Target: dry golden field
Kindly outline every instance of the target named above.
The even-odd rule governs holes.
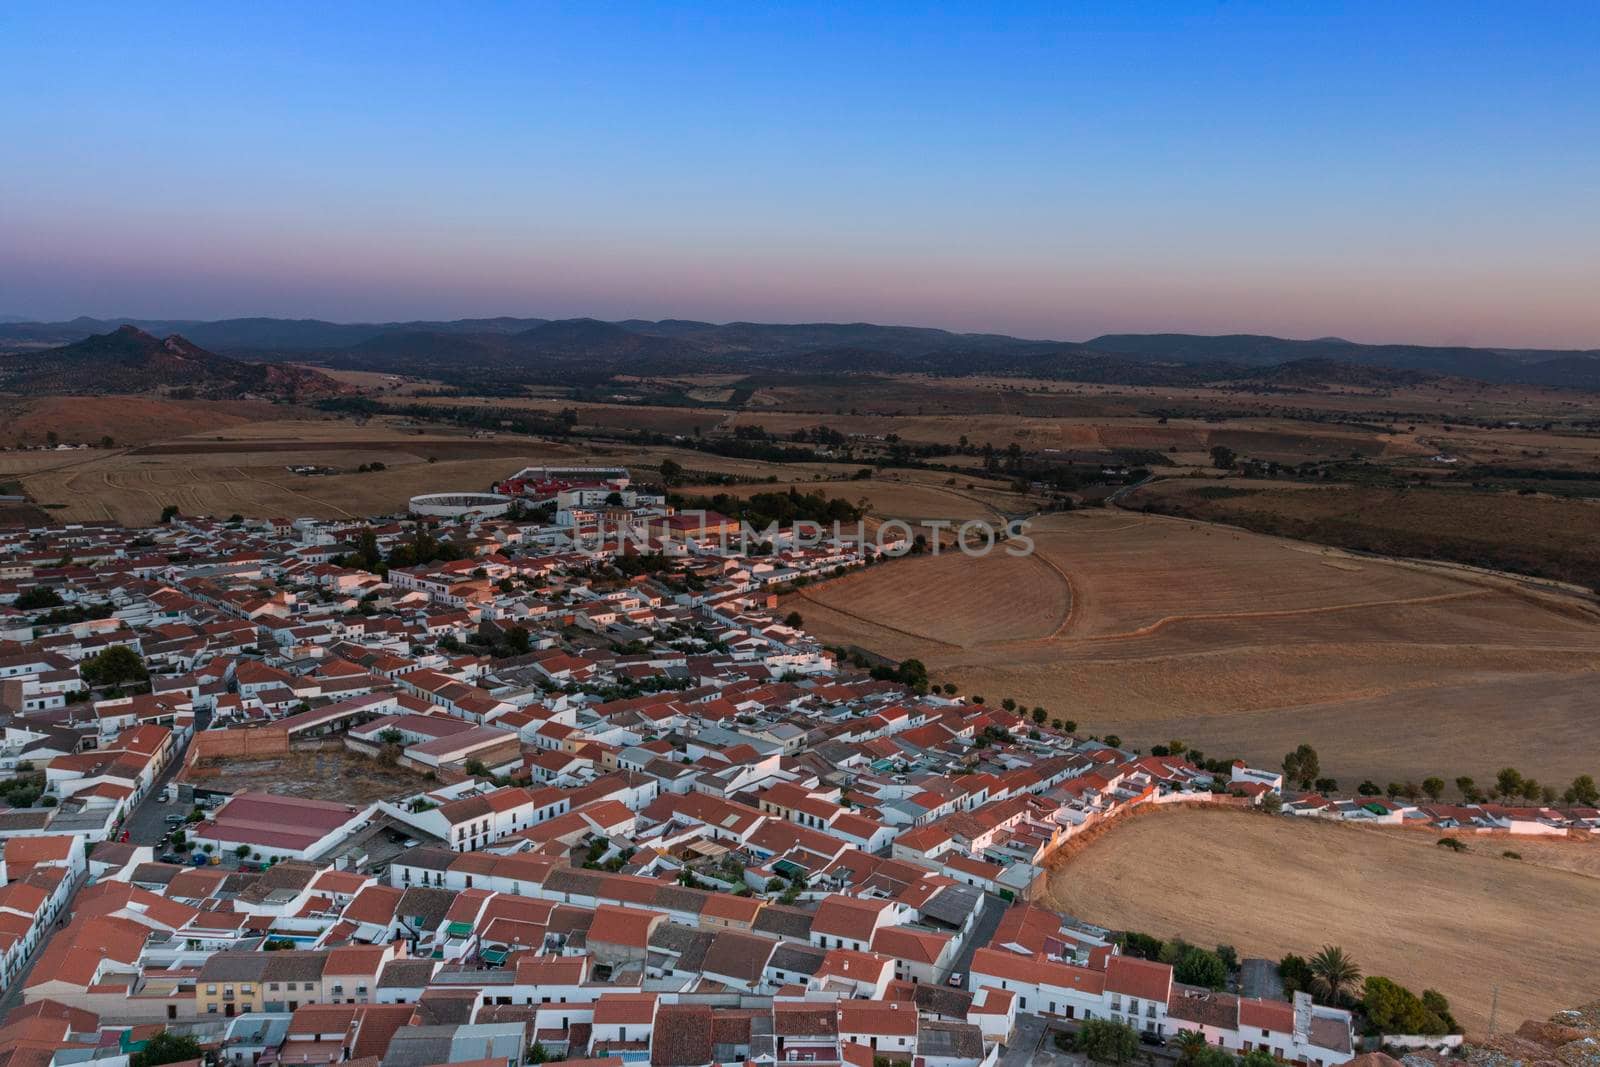
[[[242,423],[134,448],[53,453],[0,453],[0,479],[14,473],[29,495],[59,521],[112,520],[131,525],[151,524],[169,503],[189,514],[268,516],[354,517],[403,511],[411,495],[432,491],[482,489],[526,463],[581,459],[581,449],[523,438],[473,439],[464,433],[430,432],[420,434],[375,420],[364,425],[332,418]],[[341,474],[301,477],[285,469],[298,463],[338,468]],[[358,465],[383,462],[384,471],[355,473]]]
[[[1218,481],[1177,478],[1154,482],[1125,497],[1123,505],[1194,517],[1336,546],[1400,556],[1438,558],[1547,577],[1600,589],[1600,501],[1450,488],[1416,490],[1350,486],[1288,486],[1235,478]]]
[[[821,480],[782,480],[776,483],[754,483],[729,486],[691,485],[680,490],[687,495],[710,496],[720,493],[741,497],[793,488],[803,493],[818,492],[864,505],[871,516],[881,519],[898,519],[914,523],[929,520],[962,521],[981,518],[998,523],[1009,515],[1026,513],[1031,503],[1003,481],[965,476],[956,477],[933,471],[904,470],[880,472],[872,479],[853,480],[846,474],[834,473]],[[860,468],[848,467],[850,474]]]
[[[35,446],[45,443],[49,432],[54,431],[62,442],[96,444],[109,435],[116,446],[133,445],[211,429],[230,429],[255,420],[282,418],[285,408],[262,401],[175,401],[155,397],[121,396],[63,396],[26,398],[0,397],[0,447],[10,448],[20,443]]]
[[[1016,561],[997,551],[981,561],[954,555],[900,561],[802,590],[787,599],[821,640],[924,661],[934,678],[994,701],[1008,696],[1142,747],[1178,736],[1213,756],[1234,755],[1271,764],[1303,740],[1318,746],[1325,772],[1348,782],[1419,779],[1432,773],[1486,777],[1509,762],[1550,783],[1597,771],[1594,749],[1571,742],[1594,728],[1594,707],[1582,695],[1600,679],[1600,612],[1585,600],[1460,570],[1355,557],[1334,550],[1193,522],[1094,509],[1046,517],[1032,524],[1036,555]]]
[[[1512,1030],[1525,1018],[1543,1019],[1556,1010],[1590,1002],[1596,996],[1594,961],[1600,958],[1600,878],[1594,877],[1596,842],[1533,843],[1504,838],[1465,838],[1470,850],[1459,854],[1436,846],[1437,835],[1421,831],[1366,828],[1234,811],[1184,808],[1143,815],[1114,827],[1052,872],[1046,896],[1048,905],[1095,923],[1208,945],[1231,943],[1242,954],[1276,959],[1291,951],[1307,956],[1330,942],[1350,952],[1366,973],[1388,976],[1417,991],[1433,987],[1448,996],[1454,1013],[1470,1034],[1484,1034],[1495,986],[1499,988],[1499,1027]],[[1501,856],[1507,849],[1519,852],[1521,861]]]

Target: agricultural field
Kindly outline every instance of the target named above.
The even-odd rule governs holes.
[[[1504,1029],[1593,999],[1593,961],[1600,957],[1600,878],[1595,875],[1596,843],[1529,843],[1503,837],[1463,837],[1469,850],[1461,854],[1436,846],[1437,835],[1411,830],[1385,830],[1219,809],[1177,808],[1127,818],[1051,872],[1045,903],[1092,923],[1205,945],[1232,944],[1244,956],[1310,955],[1326,944],[1338,944],[1353,956],[1366,974],[1386,975],[1418,992],[1429,987],[1444,993],[1469,1035],[1485,1034],[1495,986],[1499,988],[1498,1023]]]
[[[135,526],[154,522],[167,504],[189,514],[267,516],[359,517],[403,511],[410,496],[429,491],[484,488],[521,465],[542,460],[573,461],[580,449],[526,438],[475,439],[464,433],[432,432],[419,434],[394,425],[324,419],[257,422],[125,449],[0,454],[0,480],[13,474],[33,500],[58,521],[112,520]],[[332,468],[340,473],[312,476],[292,474],[287,467],[303,464]],[[386,465],[382,471],[356,473],[356,467],[377,462]]]
[[[1035,555],[1015,560],[1000,549],[980,561],[949,553],[900,561],[797,591],[785,601],[825,643],[859,646],[895,659],[921,658],[936,681],[994,701],[1006,696],[1141,747],[1179,737],[1212,756],[1235,755],[1270,766],[1302,741],[1318,746],[1324,772],[1349,783],[1418,780],[1430,774],[1487,778],[1508,763],[1551,783],[1594,771],[1592,749],[1570,743],[1593,728],[1593,708],[1581,695],[1600,679],[1600,610],[1590,600],[1466,570],[1352,556],[1339,551],[1207,524],[1096,509],[1039,517],[1029,528]]]
[[[1009,483],[992,479],[950,475],[934,471],[904,470],[878,472],[873,478],[857,480],[849,477],[860,468],[848,467],[849,474],[831,472],[827,477],[729,486],[713,485],[687,485],[678,490],[688,496],[711,496],[721,493],[739,497],[794,489],[802,493],[818,492],[863,505],[870,516],[879,519],[897,519],[915,524],[927,520],[963,521],[980,518],[1000,525],[1006,516],[1025,513],[1033,503],[1012,489]]]
[[[1167,479],[1143,487],[1123,499],[1123,506],[1192,517],[1335,546],[1390,555],[1438,559],[1541,576],[1600,589],[1600,500],[1451,488],[1401,489],[1355,486],[1293,487],[1264,486],[1247,478],[1210,481]]]
[[[136,445],[180,435],[214,429],[230,429],[254,421],[282,418],[285,407],[262,401],[232,400],[219,401],[203,400],[178,401],[156,397],[100,396],[52,396],[48,397],[0,397],[0,448],[43,445],[52,431],[60,442],[98,445],[109,435],[115,446]],[[0,455],[0,464],[11,457]]]

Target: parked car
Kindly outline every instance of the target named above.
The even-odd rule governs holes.
[[[1140,1040],[1143,1044],[1156,1047],[1162,1047],[1165,1043],[1162,1037],[1159,1033],[1149,1031],[1141,1031],[1140,1036]]]
[[[178,814],[170,814],[165,817],[165,822],[169,825],[179,825],[185,823],[185,816]]]
[[[959,972],[955,972],[950,975],[947,981],[948,985],[955,988],[964,988],[965,982],[965,977],[963,973]]]

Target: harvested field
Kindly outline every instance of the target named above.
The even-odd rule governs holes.
[[[1494,989],[1498,985],[1501,1026],[1594,999],[1593,961],[1600,957],[1600,879],[1571,869],[1591,870],[1596,843],[1540,844],[1532,848],[1504,838],[1468,839],[1470,851],[1460,854],[1436,847],[1436,835],[1415,831],[1366,828],[1232,811],[1179,808],[1135,818],[1113,829],[1052,872],[1046,896],[1049,905],[1095,923],[1208,945],[1232,943],[1242,954],[1278,958],[1291,951],[1308,956],[1324,944],[1338,944],[1351,953],[1366,973],[1388,976],[1418,991],[1433,987],[1448,996],[1453,1012],[1470,1033],[1483,1034]],[[1501,857],[1506,848],[1523,852],[1522,861]],[[1175,877],[1175,862],[1185,870],[1202,876]]]
[[[527,438],[476,439],[466,434],[408,432],[398,425],[327,420],[288,420],[231,427],[223,432],[177,438],[131,450],[7,454],[0,457],[0,473],[12,456],[29,458],[18,478],[30,495],[60,521],[112,520],[135,526],[153,522],[169,503],[190,515],[356,517],[403,512],[410,497],[423,492],[483,488],[525,464],[542,460],[571,461],[585,455],[576,447]],[[302,477],[285,468],[301,464],[335,468],[341,473]],[[357,474],[357,466],[381,462],[387,469]],[[36,462],[41,456],[55,460],[52,466]]]
[[[1143,507],[1356,550],[1449,561],[1526,573],[1600,589],[1600,501],[1473,491],[1465,489],[1400,490],[1344,486],[1307,489],[1255,488],[1250,480],[1231,479],[1224,483],[1170,480],[1142,488],[1123,501],[1126,507]]]
[[[946,557],[901,561],[796,592],[785,601],[822,640],[924,661],[935,680],[993,700],[1009,696],[1140,746],[1180,737],[1213,756],[1234,755],[1271,764],[1303,740],[1318,746],[1325,773],[1344,780],[1415,781],[1431,773],[1487,777],[1509,762],[1547,782],[1598,771],[1593,747],[1571,743],[1594,729],[1594,709],[1581,695],[1600,671],[1600,610],[1590,601],[1459,570],[1354,557],[1329,549],[1197,523],[1096,510],[1040,518],[1029,529],[1038,549],[1031,559]]]
[[[817,492],[865,505],[869,514],[880,519],[899,519],[915,523],[926,520],[962,521],[981,518],[999,524],[1007,515],[1023,513],[1029,503],[1003,482],[949,476],[934,472],[908,471],[861,481],[837,476],[830,480],[803,480],[723,486],[711,485],[689,486],[680,491],[688,495],[711,496],[722,493],[743,498],[766,492],[786,492],[792,488],[802,493]]]
[[[25,398],[0,398],[0,446],[43,444],[52,430],[61,442],[99,444],[104,436],[110,436],[118,447],[216,428],[228,428],[254,421],[283,418],[284,407],[263,401],[175,401],[155,397],[121,396],[60,396]]]

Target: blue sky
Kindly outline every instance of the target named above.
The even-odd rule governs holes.
[[[1600,346],[1600,7],[1590,4],[1216,4],[759,6],[753,5],[121,5],[12,3],[0,7],[0,315],[305,315],[345,320],[499,314],[890,321],[1078,339],[1109,330],[1255,331],[1379,340]]]

